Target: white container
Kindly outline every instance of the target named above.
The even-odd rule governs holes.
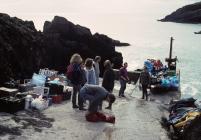
[[[33,99],[34,98],[30,95],[27,95],[25,98],[25,110],[27,110],[31,108],[31,103]]]

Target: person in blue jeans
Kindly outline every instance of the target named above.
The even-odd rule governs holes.
[[[92,85],[86,84],[81,88],[80,92],[79,97],[78,103],[79,101],[79,109],[82,110],[86,110],[83,106],[84,101],[89,100],[89,105],[88,110],[91,114],[92,113],[98,112],[99,106],[104,100],[108,102],[109,102],[110,109],[112,105],[112,104],[115,100],[115,96],[107,91],[106,89],[102,87],[97,85]]]
[[[129,79],[127,70],[128,64],[126,61],[123,66],[123,67],[120,68],[119,72],[120,84],[119,97],[125,97],[124,92],[126,88],[126,84],[127,82],[130,83],[130,80]]]

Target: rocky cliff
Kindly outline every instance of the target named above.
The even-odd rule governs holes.
[[[46,56],[46,48],[43,44],[42,37],[42,33],[38,32],[35,28],[33,22],[29,21],[23,21],[17,18],[16,17],[12,18],[8,15],[4,14],[0,14],[0,83],[7,81],[11,78],[28,78],[27,76],[33,75],[32,74],[32,73],[41,67],[45,66],[47,64],[46,61],[45,54]]]
[[[197,2],[199,3],[196,3],[182,7],[183,8],[180,8],[174,12],[167,16],[163,19],[159,20],[162,21],[169,21],[173,22],[186,23],[201,23],[201,2]]]
[[[62,17],[56,16],[54,18],[51,22],[46,21],[44,25],[44,31],[42,32],[36,30],[32,21],[24,21],[15,17],[11,17],[6,14],[0,14],[0,66],[0,85],[11,78],[17,79],[30,78],[33,72],[37,72],[40,68],[48,67],[48,68],[57,70],[61,72],[65,72],[65,70],[73,53],[80,53],[84,59],[88,57],[94,58],[96,55],[100,55],[102,58],[102,62],[106,59],[110,59],[114,64],[114,68],[119,68],[123,60],[122,54],[115,51],[115,45],[122,45],[121,42],[112,39],[104,35],[96,33],[97,34],[92,35],[89,29],[85,27],[78,25],[74,25],[73,23]],[[102,64],[101,67],[102,70]]]

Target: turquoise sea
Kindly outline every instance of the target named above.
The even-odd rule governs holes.
[[[92,33],[98,32],[101,33],[106,34],[111,37],[131,44],[129,47],[116,48],[116,50],[122,52],[124,60],[128,62],[130,71],[142,67],[144,60],[151,58],[161,59],[164,63],[164,58],[169,56],[169,48],[170,38],[172,35],[175,39],[173,45],[173,56],[177,56],[179,60],[178,67],[181,71],[181,86],[182,96],[185,97],[193,96],[197,98],[201,99],[201,35],[195,35],[193,32],[201,30],[201,24],[184,24],[165,22],[158,22],[157,19],[160,19],[181,7],[198,1],[198,0],[139,0],[72,0],[50,0],[37,0],[33,1],[29,0],[20,0],[16,1],[12,0],[0,0],[1,4],[0,6],[1,12],[7,13],[12,16],[16,16],[25,20],[33,20],[37,29],[42,31],[42,27],[45,20],[52,20],[55,15],[63,16],[76,24],[79,24],[87,27],[91,29]]]

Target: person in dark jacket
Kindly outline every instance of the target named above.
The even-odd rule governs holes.
[[[111,60],[106,60],[104,63],[105,70],[103,76],[102,86],[108,91],[111,93],[112,93],[114,87],[114,83],[115,77],[114,70],[112,69],[112,65],[110,61]],[[107,108],[106,106],[106,109],[111,109],[111,107],[109,104]]]
[[[88,109],[89,113],[94,113],[98,112],[99,105],[102,104],[102,103],[104,100],[109,102],[109,106],[112,106],[112,104],[115,100],[115,96],[107,91],[106,89],[102,87],[97,85],[92,85],[86,84],[81,88],[79,96],[79,109],[81,110],[85,109],[83,107],[83,103],[85,100],[89,100],[89,104],[90,102]]]
[[[108,91],[111,93],[112,93],[114,87],[114,83],[115,77],[114,70],[112,69],[112,65],[110,61],[111,60],[106,60],[104,63],[105,70],[103,76],[102,86]]]
[[[144,66],[144,68],[140,75],[140,83],[142,86],[142,98],[143,100],[145,95],[146,99],[147,100],[148,100],[148,96],[147,89],[150,83],[150,75],[148,71],[146,66]]]
[[[72,103],[72,107],[75,108],[79,108],[77,104],[76,105],[77,95],[79,93],[81,86],[82,84],[83,86],[83,74],[82,63],[82,59],[80,55],[79,54],[75,54],[73,55],[72,56],[70,60],[70,65],[68,65],[67,70],[67,77],[70,81],[73,87]]]

